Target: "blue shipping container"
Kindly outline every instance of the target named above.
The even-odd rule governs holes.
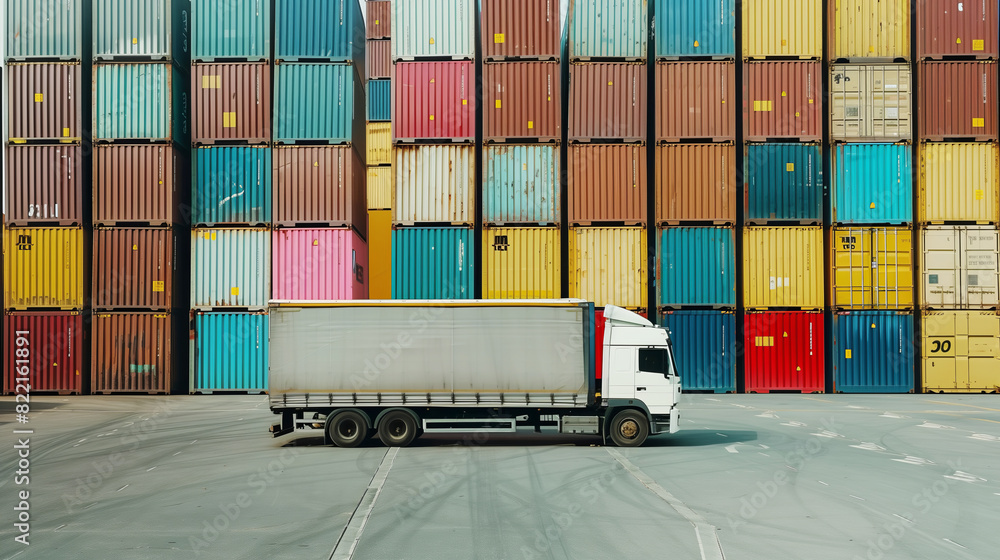
[[[746,148],[744,183],[747,189],[745,200],[745,220],[751,223],[761,223],[779,221],[792,221],[802,223],[818,223],[822,221],[823,205],[822,154],[819,144],[785,143],[768,143],[764,144],[748,144]]]
[[[270,35],[271,17],[269,0],[192,0],[192,61],[209,62],[219,59],[231,59],[235,61],[258,61],[267,60],[270,56]]]
[[[302,140],[321,140],[333,143],[346,143],[351,141],[354,116],[355,88],[355,74],[351,66],[340,64],[303,64],[295,63],[275,65],[274,105],[275,141],[287,143]]]
[[[735,233],[733,228],[713,227],[670,227],[661,230],[660,237],[657,286],[659,305],[669,307],[700,306],[736,307],[736,284]]]
[[[473,299],[476,279],[474,268],[474,241],[473,230],[466,228],[401,228],[392,230],[392,263],[391,294],[393,299]]]
[[[492,145],[484,148],[484,180],[483,197],[484,209],[483,216],[484,222],[495,224],[518,223],[559,223],[561,214],[560,173],[559,149],[555,146],[545,145]]]
[[[391,121],[391,80],[385,79],[380,80],[372,80],[368,81],[368,122]]]
[[[284,61],[307,60],[322,60],[343,62],[352,61],[363,64],[366,34],[359,1],[355,0],[275,0],[275,59]]]
[[[888,311],[861,311],[833,315],[833,346],[834,388],[836,392],[855,393],[905,393],[914,390],[913,340],[914,327],[913,314]]]
[[[271,150],[266,147],[205,147],[194,150],[193,171],[193,206],[192,225],[237,224],[265,224],[271,221],[272,185]]]
[[[912,222],[912,155],[911,146],[902,144],[835,144],[832,155],[833,188],[831,222],[849,224],[906,224]]]
[[[648,22],[647,0],[576,0],[570,4],[569,43],[570,60],[600,58],[609,58],[635,60],[642,60],[646,59]]]
[[[82,61],[82,1],[49,0],[6,0],[6,43],[5,56],[11,61],[42,60],[53,60]]]
[[[736,392],[736,319],[732,312],[714,311],[678,310],[663,312],[660,316],[660,324],[670,330],[675,353],[675,359],[684,391],[712,391],[717,393]]]
[[[268,390],[269,317],[265,313],[196,313],[195,318],[195,339],[191,353],[190,392],[206,393],[214,391],[242,391],[256,393]]]
[[[93,65],[94,90],[93,111],[94,139],[137,139],[159,141],[176,141],[182,145],[189,134],[187,126],[187,82],[175,66],[168,63],[113,63]]]
[[[735,0],[655,0],[655,45],[657,57],[735,57]]]

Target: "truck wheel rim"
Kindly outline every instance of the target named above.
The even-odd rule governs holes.
[[[621,424],[620,428],[620,432],[623,437],[630,439],[635,438],[639,430],[638,424],[633,420],[629,419]]]
[[[350,420],[346,420],[339,423],[338,430],[338,434],[346,439],[351,439],[359,432],[358,427],[356,423]]]
[[[389,432],[392,436],[396,437],[400,437],[406,433],[406,427],[405,423],[401,420],[395,420],[389,423]]]

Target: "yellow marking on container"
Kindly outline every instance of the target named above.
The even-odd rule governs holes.
[[[240,293],[239,287],[231,287],[230,292],[232,296],[239,296],[239,291]]]
[[[870,205],[870,209],[875,209],[876,207],[876,205],[873,201]]]
[[[972,121],[972,127],[975,128],[984,128],[985,124],[985,119],[983,118],[973,118]]]
[[[533,121],[528,120],[527,127],[529,129],[533,129],[533,125],[534,125]]]
[[[786,171],[789,172],[794,172],[794,163],[786,163]]]
[[[983,51],[984,49],[984,40],[980,39],[978,40],[973,40],[972,43],[972,50],[975,51]]]
[[[502,108],[502,104],[501,100],[497,99],[499,100],[495,100],[495,108],[499,109]]]
[[[314,167],[318,167],[318,161],[314,161]]]
[[[984,200],[985,197],[985,193],[983,189],[976,189],[974,192],[974,196],[975,200]]]
[[[137,244],[134,244],[132,248],[133,251],[137,251],[138,249],[138,248]]]
[[[433,37],[430,37],[429,40],[429,44],[433,45],[434,43],[435,45],[435,41]]]
[[[63,137],[69,137],[70,135],[70,128],[63,128]]]
[[[41,93],[35,93],[34,96],[34,102],[39,103],[43,102],[43,94]]]
[[[754,100],[754,112],[768,111],[772,111],[772,101],[768,100]]]
[[[809,104],[813,104],[814,102],[814,100],[810,98],[808,101]]]
[[[430,121],[433,121],[434,119],[434,115],[430,115],[429,118]]]
[[[786,39],[782,39],[781,43],[782,45],[783,46],[787,46],[787,41]]]
[[[313,246],[319,246],[319,241],[318,239],[314,239],[312,243]]]
[[[800,112],[797,111],[795,114],[795,117],[800,117]]]
[[[23,144],[27,141],[23,138],[10,138],[10,142],[16,144]]]
[[[435,79],[433,78],[431,78],[430,81],[431,84],[434,84],[435,83]]]
[[[700,46],[700,44],[698,40],[695,40],[693,46],[696,48]]]
[[[496,33],[498,34],[494,34],[494,43],[497,44],[503,44],[505,41],[505,35],[502,33]]]
[[[782,97],[787,97],[787,93],[786,91],[782,91],[781,94]]]
[[[956,38],[956,44],[961,44],[962,42],[961,38]]]
[[[522,163],[522,170],[527,171],[528,167],[527,163]]]
[[[137,38],[132,38],[132,44],[135,45],[137,44]]]
[[[223,112],[223,128],[236,128],[236,112]]]
[[[845,349],[845,359],[852,359],[852,350],[850,349]]]
[[[609,81],[608,84],[608,86],[613,86],[613,82],[611,81]]]
[[[164,292],[164,281],[154,281],[153,280],[152,287],[153,292]]]
[[[217,75],[204,75],[202,78],[202,89],[217,89],[221,88],[221,76]]]
[[[462,102],[463,105],[467,105],[468,104],[468,100],[467,99],[463,99]]]

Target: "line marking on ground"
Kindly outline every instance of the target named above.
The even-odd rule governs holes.
[[[830,403],[835,403],[836,401],[808,396],[803,398],[813,400]]]
[[[961,548],[965,549],[969,549],[968,548],[958,543],[947,538],[943,538],[943,540]]]
[[[961,403],[951,403],[943,401],[927,401],[937,404],[943,404],[953,406],[960,406],[985,410],[997,412],[1000,412],[1000,409],[984,407],[974,405],[970,405]]]
[[[400,447],[392,447],[387,451],[369,485],[351,516],[335,547],[330,556],[330,560],[347,560],[352,558],[364,530],[366,524],[389,473],[395,457]]]

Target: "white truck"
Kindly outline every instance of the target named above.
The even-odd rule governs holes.
[[[619,446],[641,446],[649,435],[677,432],[679,423],[678,403],[681,387],[668,332],[635,313],[613,306],[606,307],[603,341],[597,341],[594,305],[582,300],[362,300],[327,302],[272,301],[270,305],[269,399],[271,411],[282,418],[270,428],[275,438],[302,429],[324,429],[327,444],[353,448],[376,434],[387,446],[405,446],[424,433],[513,432],[520,426],[555,428],[561,434],[597,434]],[[603,373],[599,379],[595,357],[603,353]]]

